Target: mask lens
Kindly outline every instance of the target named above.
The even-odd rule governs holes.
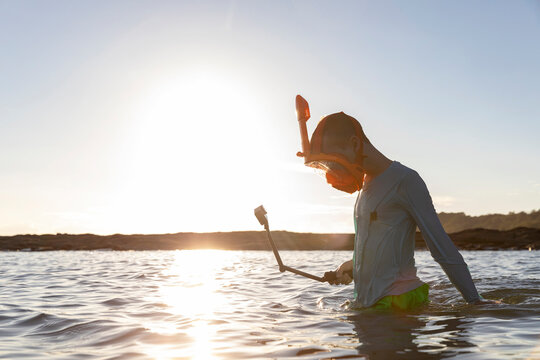
[[[348,193],[352,193],[360,189],[358,182],[354,176],[342,165],[336,162],[330,161],[315,161],[311,163],[310,162],[309,166],[318,170],[324,174],[328,184],[337,189]]]
[[[335,173],[336,177],[340,172],[346,171],[346,169],[341,165],[335,162],[331,161],[314,161],[307,164],[310,168],[314,168],[317,172],[318,173],[326,176],[326,174],[331,173]]]
[[[347,171],[345,167],[339,164],[335,163],[330,163],[327,169],[326,174],[327,181],[332,185],[336,183],[344,183],[350,181],[350,178],[352,178],[352,175]]]

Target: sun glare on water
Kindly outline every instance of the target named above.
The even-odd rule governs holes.
[[[193,359],[211,359],[215,358],[212,354],[214,347],[212,340],[216,335],[215,327],[211,326],[210,322],[215,320],[215,312],[218,308],[224,310],[227,306],[226,300],[220,293],[217,285],[216,276],[222,269],[233,262],[236,255],[227,251],[215,250],[189,250],[175,252],[174,262],[166,271],[161,274],[165,279],[159,289],[159,298],[150,300],[167,305],[166,311],[181,319],[179,326],[172,323],[149,323],[145,325],[150,331],[160,334],[171,335],[177,333],[185,333],[191,338],[189,350],[182,352],[181,356]],[[146,350],[149,356],[161,359],[179,357],[178,351],[168,350],[161,347],[153,347]]]

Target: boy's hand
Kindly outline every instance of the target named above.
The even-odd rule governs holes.
[[[353,281],[352,270],[352,260],[345,262],[338,267],[336,271],[331,273],[335,274],[335,278],[328,273],[325,273],[325,278],[328,278],[328,282],[333,285],[345,284],[349,284]]]

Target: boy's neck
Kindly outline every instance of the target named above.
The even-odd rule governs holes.
[[[366,176],[365,181],[368,182],[377,176],[382,173],[391,165],[393,161],[389,159],[381,153],[377,151],[375,151],[368,155],[368,157],[364,161],[364,168],[366,172]]]

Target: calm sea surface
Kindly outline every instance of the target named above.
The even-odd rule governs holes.
[[[481,294],[487,298],[503,300],[503,305],[468,306],[427,252],[419,251],[416,255],[420,277],[431,285],[431,305],[409,314],[385,312],[347,310],[342,305],[352,297],[353,286],[332,286],[286,273],[279,273],[271,252],[198,250],[194,251],[159,251],[125,252],[108,251],[0,252],[0,358],[11,359],[213,359],[274,358],[314,359],[439,359],[443,358],[476,359],[540,359],[540,264],[538,251],[463,252]],[[284,251],[282,255],[286,264],[320,275],[350,258],[351,252]]]

